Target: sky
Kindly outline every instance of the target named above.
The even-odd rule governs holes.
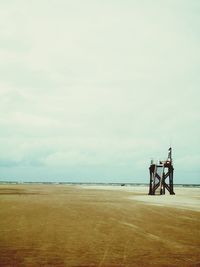
[[[132,0],[10,0],[0,0],[0,7],[0,179],[4,181],[27,181],[82,182],[133,182],[149,183],[149,160],[166,159],[169,146],[172,146],[175,172],[174,183],[200,183],[200,68],[200,0],[144,0],[140,1]]]

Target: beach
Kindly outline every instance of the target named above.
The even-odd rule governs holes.
[[[94,267],[99,266],[108,267],[121,266],[125,267],[140,266],[188,266],[192,267],[200,265],[200,188],[175,188],[176,195],[154,196],[148,196],[148,187],[108,186],[53,185],[22,185],[11,185],[5,184],[0,186],[0,266],[28,267],[45,266],[77,266],[89,266]]]

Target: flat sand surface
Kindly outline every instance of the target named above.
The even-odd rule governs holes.
[[[196,187],[175,187],[175,190],[173,190],[177,193],[173,196],[169,195],[168,191],[166,189],[166,194],[164,195],[159,195],[149,196],[148,193],[148,187],[140,186],[128,186],[124,187],[118,186],[96,186],[90,185],[92,186],[83,186],[83,188],[90,189],[112,190],[131,192],[133,193],[130,197],[130,199],[132,199],[136,201],[141,201],[147,203],[145,204],[153,205],[169,207],[172,207],[182,209],[186,209],[200,211],[200,188]]]
[[[85,266],[95,267],[100,266],[109,267],[120,266],[124,267],[139,266],[200,266],[200,212],[199,208],[200,194],[200,188],[176,188],[176,196],[147,196],[148,189],[143,187],[96,187],[56,185],[0,185],[0,267],[5,266],[19,267],[28,266],[32,267],[41,266]]]

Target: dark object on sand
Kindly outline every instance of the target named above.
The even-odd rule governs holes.
[[[165,194],[165,189],[167,189],[171,195],[174,195],[175,194],[173,188],[173,171],[174,171],[172,159],[172,149],[170,146],[169,150],[167,160],[163,161],[159,161],[159,163],[154,163],[152,159],[151,164],[149,168],[150,174],[149,194],[150,195],[155,195],[157,190],[158,194],[163,195]],[[168,183],[167,181],[168,179]]]

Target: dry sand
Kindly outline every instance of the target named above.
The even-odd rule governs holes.
[[[90,189],[112,190],[119,191],[132,192],[133,194],[129,198],[136,201],[141,201],[147,203],[145,204],[153,205],[169,207],[172,207],[180,209],[186,209],[200,211],[200,187],[175,187],[175,192],[177,193],[173,196],[169,194],[167,190],[165,195],[159,195],[149,196],[148,193],[148,187],[142,186],[130,186],[126,187],[116,186],[96,186],[90,185],[92,186],[83,186],[83,188]]]
[[[88,187],[57,185],[0,185],[0,266],[10,266],[19,267],[28,266],[32,267],[39,266],[101,266],[108,267],[121,266],[125,267],[138,266],[200,266],[200,214],[199,209],[200,189],[185,188],[176,190],[176,196],[147,196],[148,189],[143,187],[132,188],[128,187]]]

